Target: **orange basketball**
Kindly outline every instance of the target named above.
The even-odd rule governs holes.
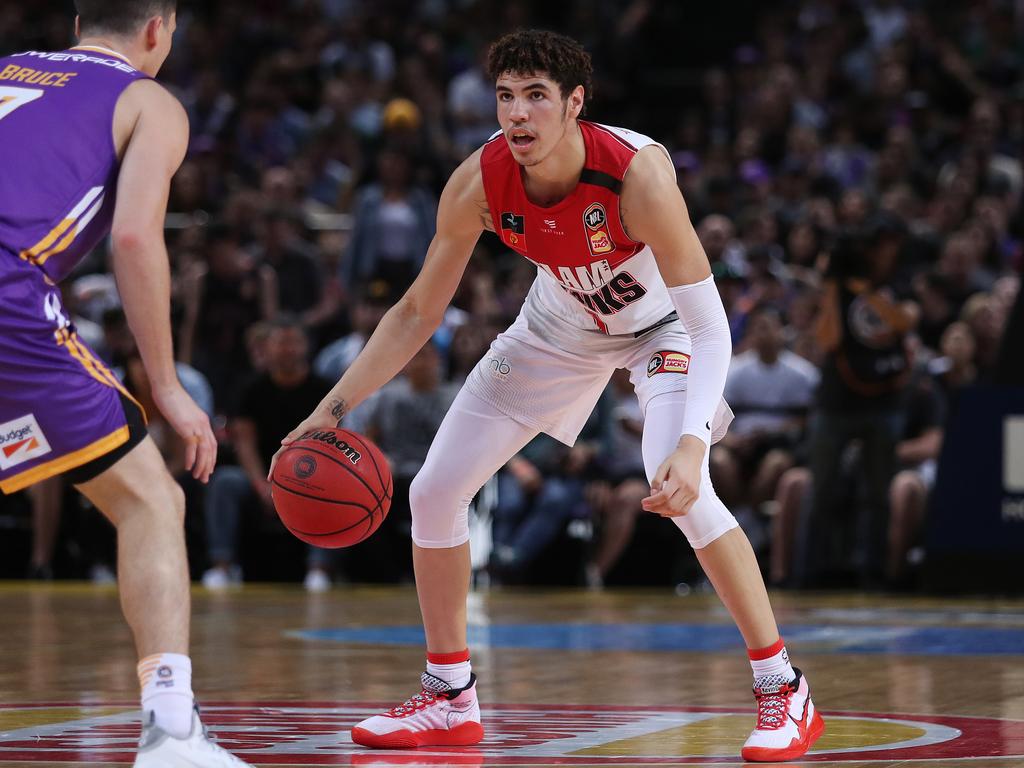
[[[377,529],[389,511],[393,490],[390,467],[380,449],[366,437],[344,429],[326,429],[306,433],[289,445],[279,457],[271,477],[273,501],[279,517],[288,530],[303,541],[324,548],[348,547],[363,541]]]

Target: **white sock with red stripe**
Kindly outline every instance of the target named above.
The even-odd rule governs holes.
[[[470,682],[471,672],[470,654],[468,648],[460,652],[439,654],[428,652],[426,669],[427,673],[447,683],[454,689],[459,689],[465,687]]]
[[[162,653],[146,657],[139,663],[137,668],[142,694],[142,711],[153,713],[155,724],[174,738],[182,739],[188,737],[191,731],[194,696],[191,687],[191,662],[188,656],[170,653]]]
[[[797,676],[790,663],[788,653],[781,637],[773,645],[759,649],[747,649],[755,681],[761,678],[771,675],[778,675],[783,677],[785,681],[792,681]]]

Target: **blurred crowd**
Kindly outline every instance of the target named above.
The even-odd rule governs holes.
[[[548,26],[575,36],[595,57],[595,95],[587,117],[647,133],[665,144],[730,317],[736,353],[726,392],[737,419],[710,459],[718,493],[741,520],[774,585],[913,587],[946,417],[964,388],[993,381],[1024,258],[1022,208],[1024,125],[1024,15],[1010,0],[800,0],[740,4],[740,14],[665,0],[577,0],[561,3],[483,0],[223,0],[180,4],[175,48],[160,78],[185,104],[191,125],[190,152],[172,184],[167,234],[173,269],[174,322],[181,379],[214,419],[221,444],[220,468],[205,489],[181,473],[183,449],[152,406],[149,428],[186,486],[193,575],[217,589],[251,578],[305,578],[307,589],[327,589],[334,580],[411,580],[407,487],[458,387],[494,337],[515,317],[535,270],[485,235],[439,331],[399,378],[352,414],[350,425],[377,440],[393,464],[396,503],[383,531],[343,554],[296,549],[273,515],[265,471],[278,440],[305,416],[356,356],[383,314],[414,278],[434,231],[437,196],[452,169],[497,129],[493,87],[481,69],[489,41],[517,26]],[[697,562],[668,522],[640,512],[647,487],[640,449],[642,417],[627,377],[615,375],[580,442],[570,449],[542,435],[513,459],[476,499],[473,531],[477,577],[505,583],[649,584],[700,585]],[[80,502],[55,480],[36,487],[20,501],[34,517],[30,574],[111,576],[111,545],[82,534]],[[147,384],[101,247],[63,287],[80,333],[147,403]],[[8,3],[0,12],[0,50],[68,47],[70,24],[65,7]]]

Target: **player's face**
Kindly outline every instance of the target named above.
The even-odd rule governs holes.
[[[506,72],[496,81],[497,113],[499,124],[516,161],[525,166],[535,165],[545,159],[566,134],[582,107],[583,90],[580,86],[564,97],[557,83],[541,73],[523,75]]]

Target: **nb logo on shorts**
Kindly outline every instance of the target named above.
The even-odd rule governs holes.
[[[506,357],[497,358],[495,357],[485,357],[484,362],[493,374],[504,377],[507,376],[511,373],[511,366]]]
[[[43,433],[35,419],[33,414],[27,415],[0,425],[0,470],[5,470],[51,452],[51,448]]]

